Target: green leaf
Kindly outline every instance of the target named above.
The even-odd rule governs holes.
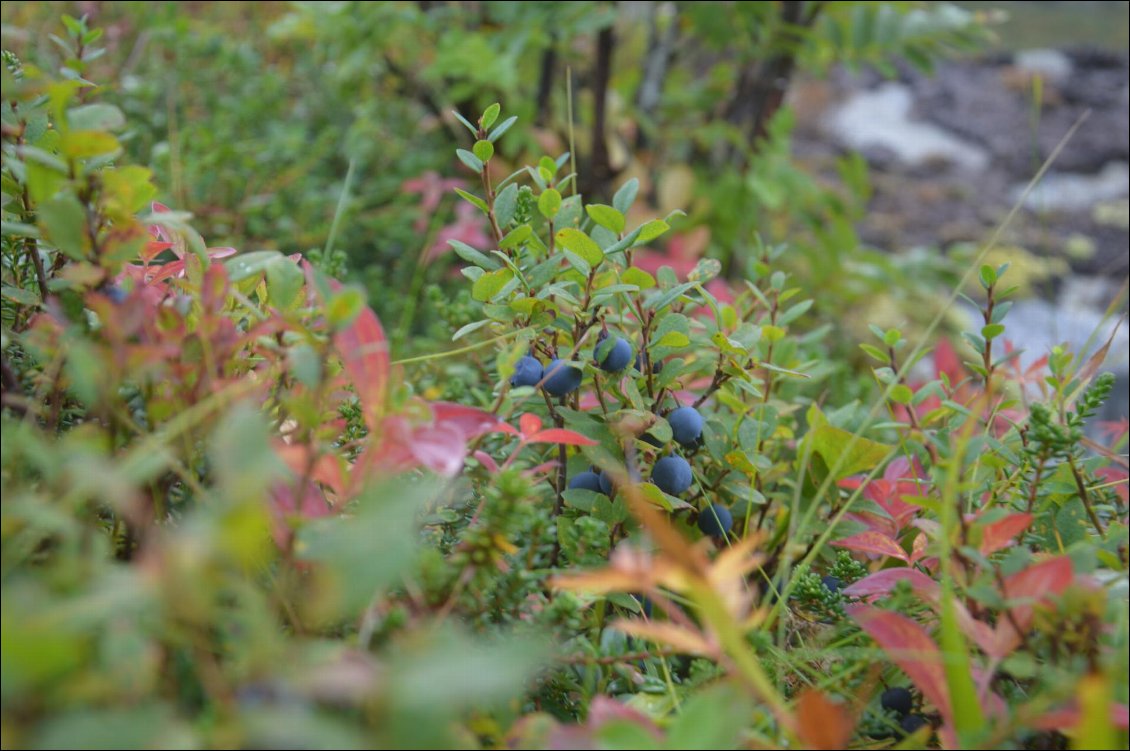
[[[14,222],[4,221],[0,223],[0,233],[4,236],[13,237],[40,238],[40,230],[33,225],[19,222]]]
[[[783,339],[786,335],[785,330],[781,327],[769,324],[767,324],[761,327],[761,337],[770,343],[774,343]]]
[[[452,337],[452,342],[456,341],[473,332],[491,323],[490,319],[485,319],[467,324],[460,328]]]
[[[563,254],[571,266],[585,278],[591,273],[591,267],[586,260],[570,250],[564,250]]]
[[[511,116],[498,125],[488,136],[488,141],[495,142],[503,135],[517,122],[518,118],[517,116]]]
[[[480,140],[475,143],[473,147],[473,152],[474,156],[484,163],[488,162],[494,155],[494,148],[493,143],[488,140]]]
[[[665,749],[727,749],[739,747],[750,716],[753,711],[753,702],[750,694],[732,683],[726,682],[713,685],[695,692],[683,705],[679,714],[670,728]]]
[[[499,243],[499,249],[513,249],[518,247],[532,235],[532,228],[527,224],[522,224],[515,228],[504,237]]]
[[[1004,324],[994,323],[984,326],[981,330],[981,335],[987,340],[991,340],[999,336],[1005,332],[1005,328]]]
[[[477,128],[465,118],[457,111],[451,111],[456,118],[460,122],[470,131],[473,136],[477,135]]]
[[[669,224],[663,220],[656,219],[648,222],[641,226],[637,240],[638,244],[645,244],[659,237],[668,231],[670,228]]]
[[[690,345],[690,338],[684,333],[677,331],[669,331],[656,341],[651,346],[660,347],[681,348]]]
[[[38,162],[29,160],[26,164],[26,177],[29,194],[33,202],[39,204],[53,197],[67,181],[65,174]]]
[[[512,221],[516,212],[517,204],[518,188],[517,184],[512,183],[497,193],[495,200],[495,216],[500,228],[505,229]]]
[[[981,284],[987,291],[997,280],[997,271],[991,266],[986,264],[981,266],[979,273]]]
[[[501,107],[499,103],[494,103],[489,106],[484,111],[480,119],[480,125],[482,129],[487,130],[493,125],[501,111]]]
[[[612,255],[623,251],[633,246],[640,234],[642,228],[637,228],[622,239],[604,249],[605,255]]]
[[[621,274],[621,279],[624,283],[635,285],[641,290],[656,287],[656,282],[653,276],[649,273],[636,267],[630,267]]]
[[[292,308],[294,304],[300,300],[299,294],[304,286],[305,275],[298,265],[286,257],[280,255],[277,261],[268,265],[266,269],[266,280],[270,304],[278,310],[287,310]]]
[[[591,219],[597,224],[604,227],[617,235],[623,231],[626,223],[624,215],[613,207],[601,204],[592,204],[585,207],[586,212]]]
[[[310,522],[299,530],[296,550],[302,560],[322,562],[335,585],[336,608],[344,617],[355,618],[371,599],[400,580],[401,575],[413,565],[417,548],[416,515],[439,491],[439,482],[425,479],[401,479],[368,488],[352,505],[350,515],[335,515]]]
[[[483,162],[473,153],[464,149],[456,149],[456,156],[469,168],[477,174],[481,174],[484,168]]]
[[[500,268],[500,263],[496,260],[468,245],[459,240],[449,239],[448,242],[458,256],[464,260],[486,270],[491,271]]]
[[[556,235],[556,239],[559,245],[583,258],[590,267],[597,267],[604,260],[604,253],[598,245],[587,235],[578,229],[568,228],[559,231]]]
[[[366,305],[365,294],[360,288],[350,286],[333,293],[328,299],[325,306],[325,318],[333,330],[339,330],[349,325],[359,315]]]
[[[488,206],[484,200],[470,193],[459,188],[454,188],[454,191],[461,197],[476,207],[485,214],[489,214],[489,210]]]
[[[121,151],[121,146],[116,137],[103,131],[85,130],[72,130],[62,136],[60,143],[62,153],[72,159],[86,159],[97,156],[116,154]]]
[[[860,344],[859,348],[874,358],[885,364],[887,363],[887,353],[871,344]]]
[[[5,298],[22,305],[37,305],[40,301],[37,293],[7,284],[3,284],[1,294]]]
[[[274,250],[260,250],[246,253],[242,253],[224,261],[223,264],[228,273],[229,279],[233,284],[261,274],[267,271],[270,266],[282,262],[293,266],[295,265],[279,252]]]
[[[473,299],[482,302],[488,301],[498,294],[509,281],[514,278],[513,272],[508,268],[500,268],[500,269],[486,273],[473,283],[472,294]]]
[[[722,266],[719,260],[711,258],[704,258],[699,260],[694,268],[687,276],[688,280],[698,282],[703,284],[718,276],[721,272]]]
[[[613,207],[622,214],[626,215],[633,204],[638,193],[640,183],[638,178],[634,177],[627,181],[618,189],[613,197]]]
[[[540,213],[547,218],[552,219],[560,209],[562,201],[560,193],[555,188],[548,188],[538,197],[538,208]]]
[[[891,389],[890,398],[894,402],[905,405],[910,403],[914,396],[913,392],[909,387],[904,384],[897,384]]]
[[[85,241],[85,210],[77,198],[69,194],[62,194],[39,205],[38,222],[44,237],[63,254],[74,260],[80,260],[84,258],[86,250]]]
[[[658,311],[668,306],[688,291],[696,286],[698,282],[686,282],[677,285],[648,300],[645,307]]]
[[[121,129],[125,126],[126,120],[120,109],[114,105],[102,103],[94,103],[73,108],[68,111],[67,116],[68,123],[71,128],[78,131],[112,131]]]
[[[830,424],[819,408],[814,405],[808,409],[807,417],[810,429],[805,439],[812,441],[812,450],[823,459],[829,471],[833,471],[837,480],[851,475],[870,470],[886,459],[892,449],[888,446],[854,434]]]

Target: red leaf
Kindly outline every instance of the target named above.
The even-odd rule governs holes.
[[[519,418],[519,428],[525,439],[540,430],[543,423],[540,417],[532,413],[524,413]]]
[[[412,455],[420,465],[448,477],[453,477],[461,471],[467,454],[467,443],[463,433],[456,428],[436,425],[415,427],[410,436],[410,448]]]
[[[921,559],[926,553],[928,542],[928,538],[924,533],[920,532],[915,538],[912,544],[912,549],[909,563],[912,565]]]
[[[309,447],[303,444],[288,444],[282,441],[275,441],[273,445],[274,452],[287,464],[296,477],[301,477],[309,472],[310,479],[325,484],[339,496],[345,491],[345,483],[341,465],[337,456],[331,453],[322,453],[310,466],[310,454]]]
[[[387,339],[378,318],[367,305],[348,327],[336,333],[333,338],[334,346],[342,360],[345,370],[354,386],[361,404],[363,417],[370,432],[376,433],[380,423],[380,417],[384,408],[391,364]],[[331,286],[338,284],[331,280]]]
[[[804,748],[815,749],[847,749],[855,724],[851,714],[845,706],[830,700],[821,692],[812,688],[803,690],[796,704],[796,730]]]
[[[940,651],[927,632],[913,620],[899,614],[867,606],[855,606],[848,609],[849,614],[907,675],[927,700],[936,706],[948,726],[952,724],[952,710]]]
[[[474,458],[480,462],[489,472],[496,473],[499,471],[499,467],[496,461],[487,453],[481,450],[476,450],[473,454]]]
[[[873,531],[866,531],[831,543],[834,546],[882,556],[894,557],[909,563],[909,556],[896,541],[881,533]]]
[[[237,254],[237,249],[230,247],[215,247],[213,248],[207,248],[207,254],[210,260],[214,260],[228,257]]]
[[[448,402],[435,402],[430,404],[435,424],[439,426],[452,427],[460,430],[468,441],[472,440],[483,434],[498,430],[503,430],[504,423],[500,423],[496,416],[481,409]]]
[[[379,444],[373,445],[359,458],[356,467],[361,468],[364,461],[365,468],[393,472],[405,470],[423,466],[445,476],[454,476],[462,469],[468,446],[462,432],[453,427],[428,425],[412,426],[400,415],[386,417],[382,424],[382,432]]]
[[[1023,513],[1013,514],[987,525],[983,528],[981,542],[979,550],[982,555],[988,556],[1015,543],[1014,538],[1028,527],[1034,518],[1031,514]]]
[[[593,699],[589,709],[587,725],[596,729],[609,722],[617,721],[628,722],[640,726],[658,740],[663,737],[653,720],[645,714],[622,703],[608,697],[598,696]]]
[[[1005,581],[1005,595],[1007,599],[1028,598],[1041,599],[1049,595],[1060,595],[1071,583],[1074,577],[1073,565],[1069,556],[1063,555],[1044,560],[1008,577]]]
[[[889,594],[899,581],[908,581],[912,589],[924,599],[932,601],[937,599],[940,594],[939,584],[915,568],[901,568],[882,569],[844,588],[843,594],[852,597],[864,597]]]
[[[329,515],[332,510],[321,489],[311,482],[306,482],[299,498],[295,496],[295,484],[290,482],[279,482],[270,491],[270,510],[272,518],[272,535],[279,548],[287,548],[292,540],[294,529],[292,522],[294,518],[313,519]]]
[[[565,429],[553,428],[540,431],[531,435],[526,438],[526,442],[531,443],[553,443],[580,446],[588,446],[599,445],[598,441],[589,438],[573,431]]]

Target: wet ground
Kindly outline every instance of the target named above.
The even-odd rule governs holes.
[[[875,192],[861,233],[867,244],[897,252],[928,246],[944,252],[961,243],[982,244],[1018,201],[1024,207],[1001,238],[1002,252],[1035,272],[1033,298],[1015,308],[1009,318],[1009,334],[1035,358],[1057,343],[1067,341],[1080,349],[1096,330],[1104,340],[1113,323],[1103,321],[1103,312],[1124,286],[1130,266],[1130,60],[1116,26],[1105,49],[1093,46],[999,50],[975,59],[941,64],[932,77],[904,67],[893,80],[874,73],[835,73],[829,80],[800,82],[791,96],[799,118],[794,147],[819,170],[838,154],[853,149],[868,158]],[[1127,414],[1128,343],[1125,326],[1116,337],[1106,365],[1123,380],[1106,418]],[[1025,195],[1029,181],[1077,123],[1081,123],[1065,144],[1043,180]]]

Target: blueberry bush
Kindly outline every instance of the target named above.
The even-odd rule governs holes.
[[[3,403],[0,415],[2,502],[2,738],[4,747],[491,748],[1117,748],[1127,746],[1127,423],[1101,425],[1103,442],[1083,430],[1114,386],[1101,367],[1111,342],[1087,357],[1060,347],[1023,369],[1008,339],[1009,269],[976,262],[963,272],[947,302],[965,295],[982,316],[955,344],[941,334],[942,310],[912,332],[875,326],[858,351],[871,365],[857,370],[832,325],[842,298],[806,288],[794,244],[742,233],[741,253],[648,270],[639,261],[685,217],[679,209],[639,220],[644,181],[630,178],[605,197],[578,171],[572,150],[550,150],[519,169],[502,161],[506,142],[532,126],[495,103],[456,114],[458,185],[436,178],[419,189],[452,193],[482,233],[446,237],[461,276],[422,298],[445,340],[414,347],[383,326],[360,285],[344,283],[332,235],[347,209],[341,199],[320,253],[213,247],[176,202],[159,202],[158,178],[126,156],[131,117],[90,80],[102,35],[84,20],[66,17],[57,38],[63,66],[54,71],[5,53],[3,76]],[[712,282],[732,273],[726,296]]]

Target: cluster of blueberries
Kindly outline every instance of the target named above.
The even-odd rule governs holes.
[[[883,709],[896,714],[899,719],[899,728],[904,735],[910,735],[929,724],[929,720],[924,715],[913,713],[914,702],[912,693],[906,688],[902,687],[887,688],[881,695],[880,702]]]
[[[583,375],[581,370],[558,358],[545,365],[529,354],[517,360],[511,386],[539,386],[551,396],[565,396],[580,387]],[[660,457],[653,466],[650,479],[664,493],[675,496],[681,495],[691,487],[693,478],[691,466],[685,458],[673,453]],[[695,447],[701,443],[704,423],[702,416],[694,406],[681,406],[666,415],[674,440],[683,447]],[[633,347],[626,339],[617,336],[610,346],[600,347],[607,337],[607,333],[603,331],[598,340],[598,352],[604,352],[597,365],[606,372],[621,372],[633,361]],[[699,514],[698,525],[704,534],[717,538],[724,538],[731,530],[733,523],[731,511],[721,504],[714,504]],[[610,495],[614,484],[609,476],[594,469],[576,474],[569,483],[569,489],[583,489]],[[642,370],[645,363],[641,355],[635,357],[635,367]],[[660,371],[661,362],[653,365],[655,373]]]

